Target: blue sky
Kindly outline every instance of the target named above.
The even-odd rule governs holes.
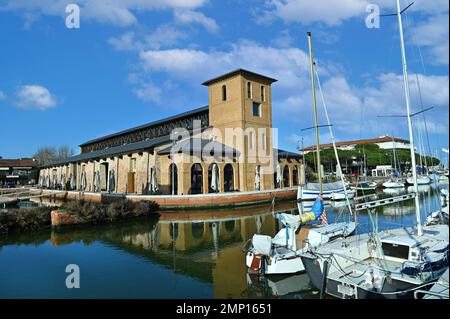
[[[379,4],[382,13],[395,12],[395,0],[368,1],[362,0],[272,0],[262,1],[225,0],[125,0],[111,1],[89,0],[70,1],[62,0],[0,0],[0,137],[0,156],[7,158],[32,156],[39,147],[67,144],[78,152],[77,146],[84,141],[208,104],[207,90],[201,83],[210,78],[237,68],[244,68],[279,79],[272,87],[273,123],[279,130],[279,147],[294,151],[299,137],[304,135],[306,145],[314,142],[312,131],[305,133],[300,130],[313,124],[307,40],[306,31],[312,31],[314,52],[325,98],[338,140],[374,137],[388,134],[408,138],[406,120],[376,117],[380,115],[405,113],[398,30],[396,17],[381,18],[380,28],[367,28],[365,22],[367,4]],[[426,116],[430,147],[434,151],[448,146],[449,95],[448,90],[448,2],[443,0],[419,0],[405,13],[404,26],[413,112],[422,107],[435,106]],[[67,3],[77,3],[81,9],[79,29],[68,29],[65,25]],[[418,116],[414,121],[416,133],[426,140],[423,118]],[[321,142],[330,142],[327,130],[321,132]],[[319,99],[320,122],[324,124],[323,110]],[[422,104],[418,95],[417,77],[421,88]],[[401,0],[403,8],[410,2]]]

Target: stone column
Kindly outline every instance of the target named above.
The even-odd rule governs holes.
[[[208,165],[203,163],[201,163],[202,171],[202,186],[203,194],[207,194],[208,192],[209,185],[208,180]]]
[[[219,179],[219,192],[224,192],[224,163],[220,163],[222,164],[216,164],[218,165]]]

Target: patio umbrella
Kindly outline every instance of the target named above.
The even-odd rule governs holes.
[[[215,192],[217,192],[219,187],[218,188],[219,183],[218,179],[219,179],[218,171],[218,167],[217,164],[213,164],[212,168],[211,183],[211,189]]]
[[[52,188],[56,188],[57,182],[57,176],[58,175],[54,174],[52,180]]]
[[[50,177],[51,176],[47,175],[46,180],[46,187],[49,188],[50,188]]]
[[[158,191],[158,186],[156,176],[156,171],[155,167],[153,167],[151,168],[150,185],[151,193],[154,193]]]
[[[300,178],[300,183],[301,185],[305,185],[306,183],[306,177],[305,164],[303,164],[301,165]]]
[[[82,172],[81,177],[81,189],[83,192],[86,188],[87,187],[86,172]]]
[[[255,190],[260,190],[260,167],[258,166],[256,166],[255,171]]]
[[[276,172],[276,178],[277,186],[280,187],[281,187],[281,167],[279,163],[277,163]]]
[[[109,176],[109,192],[114,192],[115,190],[115,172],[113,168],[111,171],[110,169]]]
[[[65,188],[65,174],[61,173],[60,177],[60,181],[61,189],[64,190]]]
[[[44,176],[40,175],[38,181],[38,186],[40,189],[43,185],[43,177]]]
[[[94,174],[94,192],[99,192],[100,190],[100,172],[98,171],[97,170]]]
[[[70,182],[70,186],[72,190],[75,189],[76,189],[76,178],[75,174],[71,174]]]

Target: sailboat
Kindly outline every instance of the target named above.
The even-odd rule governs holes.
[[[337,163],[338,176],[341,178],[341,181],[329,183],[323,183],[322,168],[320,156],[320,149],[318,125],[318,116],[316,100],[315,75],[316,75],[315,66],[312,53],[312,45],[310,33],[308,33],[310,62],[311,77],[313,101],[314,117],[314,123],[316,142],[316,153],[317,173],[318,183],[313,183],[299,184],[297,192],[297,200],[302,201],[315,200],[319,194],[326,200],[343,200],[355,197],[356,191],[349,189],[347,189],[340,163],[334,138],[332,138],[333,146]],[[324,107],[331,135],[332,136],[328,115],[324,103]],[[322,101],[324,102],[323,94],[322,96]]]
[[[397,0],[397,15],[399,27],[403,73],[403,77],[410,144],[412,170],[415,194],[416,227],[409,227],[373,232],[341,239],[321,245],[302,254],[302,262],[313,284],[321,291],[321,295],[328,294],[338,298],[414,298],[414,290],[427,289],[448,269],[449,239],[449,229],[447,225],[440,225],[422,226],[421,219],[414,145],[407,72],[400,5],[399,0]],[[383,205],[381,200],[378,205]]]
[[[353,233],[356,227],[356,223],[351,221],[328,224],[329,223],[313,224],[308,222],[314,220],[307,215],[312,216],[316,202],[324,208],[325,204],[322,200],[326,197],[319,198],[316,196],[324,191],[321,181],[320,169],[318,170],[319,178],[318,192],[315,196],[316,201],[310,209],[310,213],[303,213],[302,202],[298,203],[300,215],[294,215],[283,213],[276,214],[275,217],[282,222],[284,226],[273,238],[263,235],[255,234],[251,241],[251,246],[245,250],[246,254],[246,262],[249,272],[254,273],[267,275],[297,273],[305,270],[300,255],[308,249],[312,247],[316,247],[328,242],[337,238],[346,237]],[[337,170],[342,179],[341,184],[343,194],[347,195],[347,191],[340,164],[339,159],[338,160]],[[311,76],[314,81],[314,74],[311,44],[311,33],[308,31],[308,41],[310,50],[311,68]],[[346,196],[347,203],[350,214],[352,214],[352,210],[348,196]],[[313,94],[315,110],[316,110],[314,86],[313,84]],[[318,168],[320,168],[320,155],[318,155]],[[327,120],[329,121],[328,114],[324,103],[324,108],[326,112]],[[332,139],[334,145],[334,138],[331,133]]]
[[[399,177],[394,175],[397,174],[398,174],[397,167],[396,149],[395,145],[395,141],[393,137],[392,136],[393,150],[394,172],[393,177],[392,175],[391,179],[383,183],[382,186],[385,188],[402,188],[405,186],[403,182],[398,178]]]
[[[418,169],[416,168],[417,181],[418,185],[427,185],[431,183],[431,179],[428,174],[428,169],[424,175],[423,163],[422,162],[422,156],[420,151],[419,156],[420,162],[420,166]],[[414,185],[414,179],[413,174],[409,174],[411,175],[406,179],[406,183],[410,185]],[[421,174],[417,175],[417,171],[421,172],[419,173]],[[419,139],[421,135],[419,133]]]

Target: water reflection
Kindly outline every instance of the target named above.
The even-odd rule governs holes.
[[[242,251],[244,244],[256,233],[274,236],[282,226],[272,215],[271,204],[262,206],[203,212],[187,211],[171,211],[162,213],[158,219],[144,218],[105,226],[68,228],[55,231],[47,230],[39,232],[0,237],[0,297],[82,297],[195,298],[317,298],[317,292],[313,290],[306,274],[296,274],[292,276],[272,276],[262,279],[248,276],[245,265],[245,255]],[[388,228],[414,225],[414,199],[399,203],[376,208],[374,213],[378,220],[378,228]],[[40,285],[39,278],[46,282],[64,280],[64,271],[55,267],[75,263],[80,263],[87,282],[78,292],[69,292],[61,285]],[[439,207],[439,190],[430,187],[419,195],[424,214]],[[329,223],[349,216],[347,202],[326,203]],[[276,205],[273,211],[297,214],[308,210],[313,203],[284,202]],[[367,212],[363,211],[358,214],[358,233],[373,229]],[[16,271],[17,265],[34,264],[38,261],[42,266],[28,269],[29,281],[22,282],[23,273]],[[371,200],[393,195],[380,191],[362,200]],[[105,281],[105,273],[109,274],[114,280]]]

